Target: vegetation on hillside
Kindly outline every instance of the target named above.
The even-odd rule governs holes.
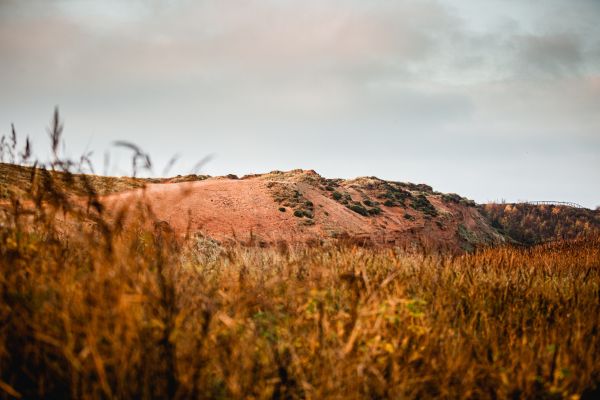
[[[75,195],[84,196],[91,190],[95,191],[99,195],[105,195],[143,187],[152,180],[142,178],[122,177],[111,177],[49,170],[44,168],[32,167],[26,167],[14,164],[0,163],[0,199],[8,200],[14,197],[26,197],[31,193],[32,187],[32,175],[43,181],[42,184],[60,186],[64,192]]]
[[[554,240],[573,239],[600,233],[600,210],[593,210],[556,205],[535,205],[523,203],[516,204],[487,204],[481,207],[482,212],[488,219],[493,227],[516,242],[522,244],[531,245]]]

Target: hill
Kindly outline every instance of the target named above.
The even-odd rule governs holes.
[[[218,177],[195,175],[156,179],[106,177],[40,170],[8,164],[0,164],[0,193],[4,199],[14,196],[27,196],[32,187],[32,176],[40,182],[45,191],[62,190],[74,197],[94,193],[109,212],[141,201],[150,205],[157,219],[180,235],[190,234],[216,240],[221,243],[245,243],[263,246],[275,244],[282,241],[290,243],[319,243],[334,240],[346,240],[365,245],[383,245],[456,251],[471,250],[477,246],[503,243],[504,238],[493,229],[477,209],[474,202],[453,194],[449,195],[436,192],[428,185],[384,181],[374,177],[365,177],[349,180],[323,178],[312,170],[276,171],[237,178],[233,175]]]
[[[349,180],[323,178],[312,170],[295,170],[287,172],[275,171],[270,173],[245,176],[240,179],[234,176],[210,177],[195,182],[150,184],[143,190],[132,191],[106,196],[103,201],[110,207],[143,201],[151,203],[155,216],[180,235],[194,233],[223,242],[235,242],[252,243],[265,246],[282,241],[296,243],[314,243],[340,239],[367,245],[384,245],[457,251],[470,250],[479,245],[490,245],[502,243],[504,239],[491,227],[475,207],[475,203],[456,195],[447,195],[433,191],[430,186],[386,181],[373,177],[366,177]]]
[[[363,177],[349,180],[324,178],[312,170],[274,171],[264,174],[249,175],[239,178],[234,175],[215,177],[196,175],[156,178],[110,177],[40,170],[11,164],[0,164],[0,198],[5,200],[15,196],[28,197],[35,179],[45,192],[61,191],[75,198],[93,194],[109,213],[142,201],[149,205],[157,220],[180,236],[196,236],[226,244],[240,243],[263,246],[285,243],[320,243],[341,240],[363,245],[396,246],[412,249],[431,249],[454,252],[471,251],[477,247],[502,244],[508,242],[529,245],[559,238],[577,238],[587,234],[600,232],[600,212],[559,206],[539,206],[524,204],[479,204],[458,195],[435,192],[429,185],[387,181],[374,177]]]

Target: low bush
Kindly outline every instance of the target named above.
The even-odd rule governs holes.
[[[353,211],[363,216],[368,216],[369,214],[366,208],[359,204],[350,204],[346,207]]]
[[[369,215],[377,215],[381,214],[382,211],[381,208],[377,207],[374,207],[367,210]]]
[[[455,193],[449,193],[447,194],[442,194],[442,196],[441,197],[444,202],[454,203],[458,204],[463,199],[462,196],[459,195]]]
[[[411,203],[411,207],[416,210],[420,211],[426,215],[434,217],[438,215],[438,213],[434,206],[430,203],[426,196],[422,195],[418,195],[413,199]]]

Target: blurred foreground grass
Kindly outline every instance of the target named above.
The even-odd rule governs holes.
[[[33,168],[27,176],[5,164],[1,165],[10,189],[0,195],[0,398],[136,399],[141,398],[211,399],[440,398],[481,399],[514,398],[598,398],[600,378],[600,238],[594,236],[525,248],[490,248],[463,257],[406,253],[396,249],[365,249],[342,244],[323,247],[223,248],[209,239],[190,234],[185,238],[174,237],[166,223],[156,220],[147,204],[107,214],[97,196],[123,189],[114,185],[143,186],[142,179],[113,181],[69,173],[74,163],[57,159],[62,127],[56,111],[50,131],[55,159],[50,166],[61,174]],[[132,164],[148,157],[137,149]],[[15,130],[9,154],[17,155]],[[22,157],[26,163],[30,146],[28,141]]]
[[[495,248],[459,257],[431,256],[343,246],[290,249],[221,248],[201,237],[178,241],[159,223],[153,230],[139,226],[119,227],[116,222],[82,220],[68,229],[57,226],[55,214],[42,207],[28,214],[15,203],[4,211],[0,233],[0,389],[3,397],[88,398],[568,398],[591,392],[600,380],[600,338],[600,239],[594,238],[523,249]]]

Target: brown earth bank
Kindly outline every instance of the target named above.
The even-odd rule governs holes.
[[[434,192],[430,186],[386,181],[373,177],[366,177],[349,180],[323,178],[312,170],[295,170],[287,172],[277,171],[238,178],[233,176],[206,178],[197,181],[181,182],[182,176],[163,183],[148,184],[143,190],[135,190],[104,196],[101,201],[109,211],[141,203],[149,205],[155,218],[178,235],[199,235],[211,238],[221,243],[245,243],[265,246],[280,243],[321,243],[340,240],[348,240],[359,244],[381,246],[398,246],[407,248],[448,250],[454,252],[470,250],[478,246],[502,244],[506,239],[490,226],[473,202],[456,195],[450,195]]]
[[[479,204],[458,195],[435,192],[429,185],[387,181],[372,177],[363,177],[349,180],[324,178],[312,170],[275,171],[238,178],[234,175],[216,177],[193,175],[159,178],[109,177],[50,171],[9,164],[0,164],[0,199],[7,205],[10,199],[36,197],[52,203],[53,196],[68,196],[80,204],[87,204],[90,198],[109,215],[117,217],[121,211],[143,204],[151,210],[152,216],[148,222],[170,230],[180,237],[201,236],[224,244],[242,244],[266,246],[282,243],[293,244],[321,244],[330,242],[345,241],[360,245],[393,246],[417,250],[435,250],[455,252],[471,251],[475,248],[509,243],[529,245],[555,239],[574,238],[600,232],[600,214],[598,210],[577,209],[561,206],[536,206],[524,204]]]

